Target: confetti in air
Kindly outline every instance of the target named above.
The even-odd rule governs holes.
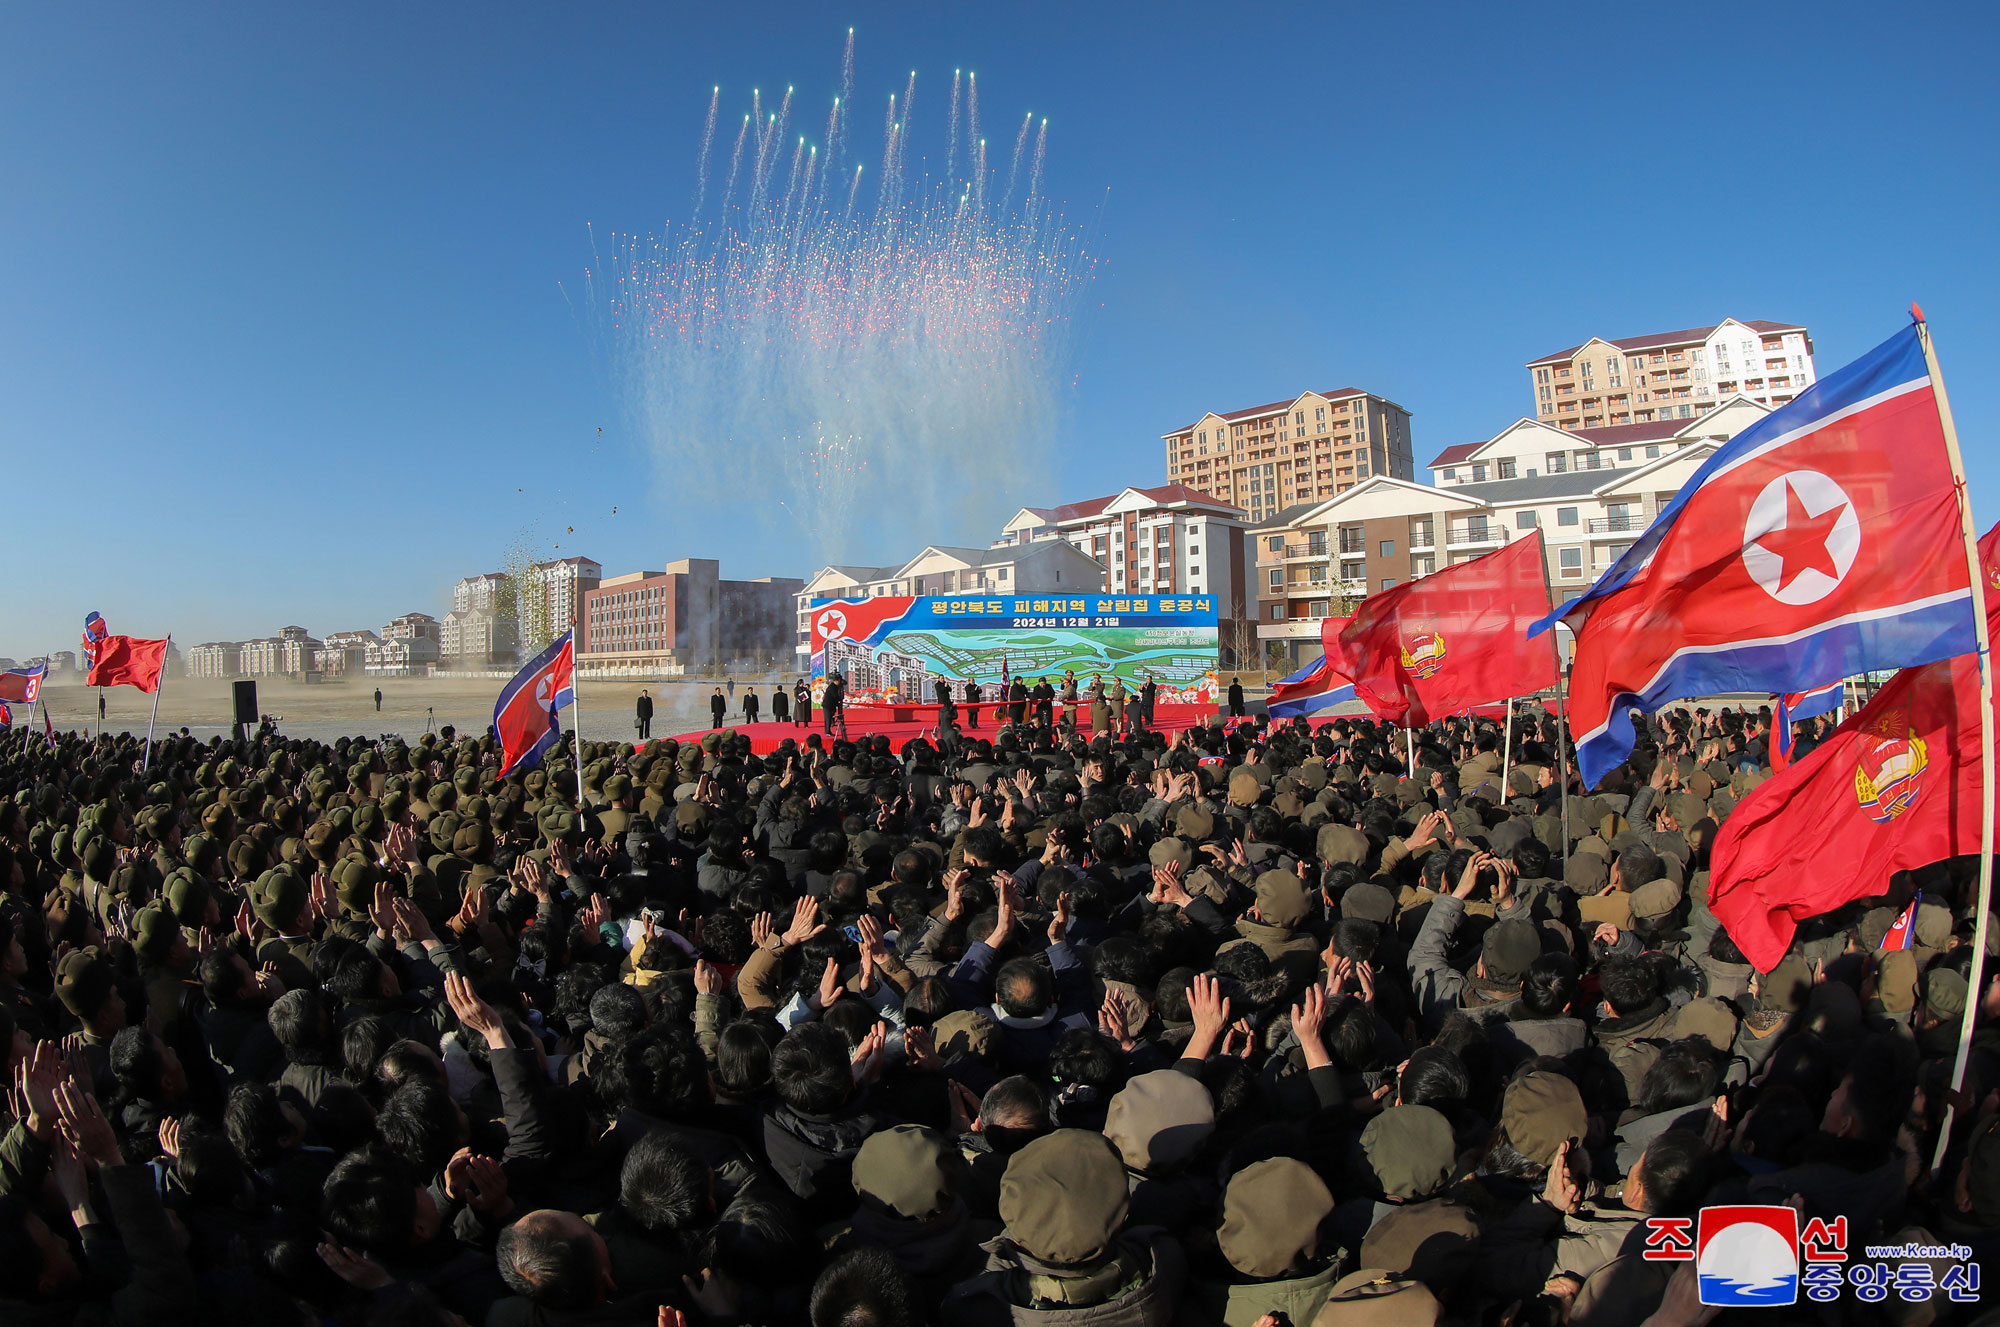
[[[1053,211],[1042,189],[1047,120],[1024,119],[1005,170],[988,166],[974,76],[953,74],[941,173],[911,168],[916,76],[886,100],[880,154],[858,162],[849,131],[874,116],[850,107],[854,40],[848,36],[839,92],[815,138],[793,128],[795,89],[770,98],[756,90],[740,123],[729,127],[717,89],[709,103],[691,219],[656,236],[619,235],[589,279],[590,303],[640,427],[677,492],[778,497],[777,518],[795,524],[813,553],[844,559],[908,546],[905,513],[919,529],[986,531],[1022,491],[1049,488],[1048,452],[1070,347],[1071,307],[1096,266],[1082,233]]]

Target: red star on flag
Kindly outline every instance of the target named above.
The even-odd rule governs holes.
[[[1777,589],[1781,592],[1807,569],[1817,570],[1837,581],[1840,572],[1826,544],[1838,520],[1847,507],[1845,503],[1835,505],[1816,517],[1808,513],[1795,487],[1789,481],[1786,485],[1787,513],[1785,526],[1760,536],[1753,542],[1782,560]]]

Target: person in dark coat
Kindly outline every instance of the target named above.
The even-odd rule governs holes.
[[[721,687],[716,687],[712,695],[710,704],[713,720],[711,727],[719,729],[724,725],[728,707],[728,702]]]
[[[827,736],[832,736],[837,726],[843,737],[848,732],[844,712],[844,681],[836,674],[828,677],[821,700],[824,717],[824,728]]]
[[[641,742],[650,738],[650,727],[654,711],[654,703],[648,692],[643,689],[636,703],[636,719],[638,730],[638,737]]]
[[[978,729],[980,686],[975,680],[969,679],[964,683],[964,693],[969,728]]]
[[[789,704],[789,697],[783,684],[775,684],[771,699],[772,722],[783,723],[790,723]]]
[[[1242,717],[1245,713],[1245,701],[1244,692],[1239,678],[1232,677],[1227,693],[1229,713],[1232,717]]]
[[[800,677],[794,688],[794,697],[796,704],[794,720],[796,726],[809,727],[812,718],[813,698],[810,683],[805,677]]]
[[[744,722],[749,725],[758,722],[760,707],[760,698],[754,689],[746,687],[742,700],[742,710]]]
[[[1142,719],[1145,726],[1151,728],[1154,724],[1158,690],[1157,680],[1149,673],[1141,689]]]

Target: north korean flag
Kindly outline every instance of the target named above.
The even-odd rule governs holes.
[[[1590,589],[1535,625],[1537,633],[1566,618],[1577,632],[1569,698],[1580,772],[1592,788],[1626,759],[1634,740],[1630,709],[1653,710],[1672,700],[1735,691],[1789,694],[1863,672],[1924,664],[1975,650],[1975,631],[1958,504],[1935,392],[1915,324],[1720,446],[1617,563]]]
[[[1335,661],[1340,655],[1339,637],[1350,619],[1346,617],[1327,617],[1321,623],[1322,657],[1275,683],[1266,708],[1273,720],[1291,719],[1325,710],[1356,698],[1355,686],[1340,670]]]
[[[495,707],[493,724],[504,748],[500,777],[535,767],[561,739],[560,708],[573,704],[573,631],[566,631],[518,672],[501,693]]]
[[[37,700],[40,688],[47,675],[47,663],[31,667],[11,669],[0,673],[0,700],[30,704]]]
[[[1782,772],[1793,758],[1795,744],[1794,725],[1836,711],[1843,702],[1845,679],[1809,691],[1782,695],[1778,699],[1770,752],[1770,763],[1774,772]]]

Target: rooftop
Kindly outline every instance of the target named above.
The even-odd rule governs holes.
[[[1704,327],[1649,334],[1619,339],[1600,338],[1619,350],[1630,351],[1700,343],[1705,340],[1723,324],[1718,323]],[[1759,333],[1777,333],[1807,330],[1801,325],[1761,320],[1734,320],[1741,326]],[[1529,362],[1527,367],[1533,368],[1541,365],[1566,361],[1591,342],[1587,341]]]
[[[1300,393],[1292,397],[1248,408],[1225,412],[1204,412],[1217,414],[1221,418],[1230,422],[1269,415],[1288,409],[1304,395],[1316,395],[1328,400],[1338,400],[1371,395],[1361,389],[1346,387],[1335,389]],[[1161,436],[1168,437],[1191,429],[1195,426],[1191,424]]]

